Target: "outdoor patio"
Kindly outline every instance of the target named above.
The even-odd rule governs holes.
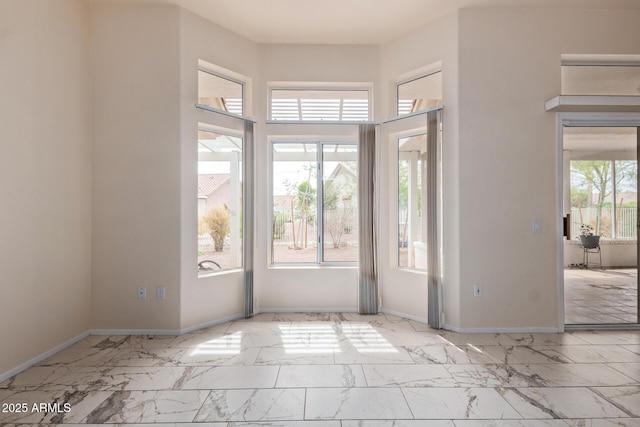
[[[637,280],[637,268],[601,269],[591,269],[568,268],[564,270],[565,318],[565,324],[605,324],[636,323],[638,319],[637,315],[638,303]]]

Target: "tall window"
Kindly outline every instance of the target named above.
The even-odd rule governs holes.
[[[198,133],[198,262],[200,275],[224,270],[242,267],[242,186],[243,168],[242,159],[243,141],[241,137],[205,129],[202,125]]]
[[[426,135],[424,133],[398,139],[398,266],[411,269],[426,270],[426,231],[423,224],[424,215],[423,204],[425,200],[424,196],[426,175],[424,169],[426,165]]]
[[[442,106],[442,72],[438,71],[430,74],[406,81],[402,82],[397,85],[397,113],[399,116],[429,109],[430,107]]]
[[[357,221],[357,145],[352,143],[324,142],[273,142],[272,150],[272,263],[327,263],[356,262],[358,257]]]

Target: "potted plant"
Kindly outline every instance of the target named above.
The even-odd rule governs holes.
[[[590,249],[599,247],[599,243],[600,235],[594,235],[593,232],[594,230],[592,226],[587,224],[582,224],[580,227],[580,234],[579,239],[580,237],[582,247],[586,249]]]

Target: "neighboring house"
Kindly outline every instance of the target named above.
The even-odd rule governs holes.
[[[226,173],[219,174],[198,174],[198,216],[200,217],[213,208],[218,207],[229,206],[230,194],[230,174]]]
[[[357,190],[357,172],[356,170],[357,166],[356,162],[340,162],[335,168],[327,180],[327,184],[330,183],[343,187],[349,187],[354,191],[354,195]]]
[[[292,204],[292,202],[295,203],[294,196],[290,195],[275,195],[273,198],[273,208],[274,212],[290,213]]]
[[[625,204],[635,202],[637,202],[637,192],[617,192],[616,203],[618,205],[621,203]],[[591,198],[591,204],[595,206],[598,202],[600,192],[593,192]],[[611,203],[613,195],[609,194],[604,198],[604,203]]]

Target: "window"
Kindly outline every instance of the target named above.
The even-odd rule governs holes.
[[[397,84],[397,115],[399,116],[429,109],[430,107],[442,106],[442,72],[439,71]]]
[[[270,92],[270,120],[307,121],[366,121],[370,119],[369,99],[370,91],[365,89],[355,90],[309,89],[274,89]]]
[[[422,205],[425,199],[424,194],[426,187],[424,182],[426,178],[423,168],[426,168],[426,133],[401,138],[397,139],[398,147],[398,200],[397,204],[398,212],[398,267],[422,270],[426,270],[427,259],[426,254],[426,241],[423,220],[423,212]]]
[[[357,208],[357,145],[353,143],[331,142],[273,142],[272,147],[272,263],[329,263],[356,262],[358,257]]]
[[[635,158],[635,147],[637,143],[636,128],[614,127],[564,127],[564,150],[570,152],[572,159],[570,163],[571,237],[575,239],[580,233],[580,228],[583,224],[592,227],[592,233],[610,239],[637,239],[637,162]]]
[[[204,274],[242,267],[242,186],[243,168],[242,159],[243,141],[241,137],[207,129],[201,124],[198,133],[198,263],[200,274]]]
[[[216,74],[203,68],[199,68],[198,73],[198,104],[218,110],[240,115],[244,115],[243,102],[243,92],[244,88],[243,83]]]

